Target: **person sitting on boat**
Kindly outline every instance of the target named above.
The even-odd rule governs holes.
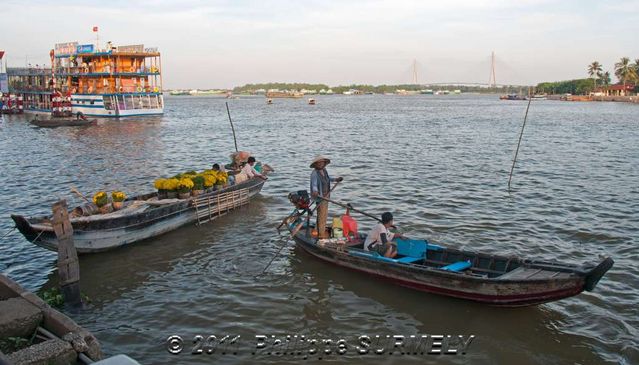
[[[325,200],[318,200],[318,197],[330,198],[331,182],[339,182],[343,180],[343,177],[332,178],[331,179],[325,167],[330,163],[330,159],[320,155],[318,155],[309,166],[314,169],[313,170],[310,177],[310,191],[312,199],[316,200],[317,208],[317,226],[318,238],[323,239],[328,238],[328,235],[326,231],[326,222],[328,214],[328,202]]]
[[[78,111],[76,115],[76,120],[87,120],[87,118],[82,112]]]
[[[268,180],[266,176],[258,172],[254,167],[256,160],[253,156],[250,156],[245,164],[242,169],[242,173],[247,175],[246,176],[249,178],[258,177],[264,180]]]
[[[212,166],[212,170],[215,171],[219,171],[217,172],[221,171],[220,166],[218,163],[214,163]]]
[[[389,212],[384,212],[381,217],[381,222],[374,226],[368,235],[364,243],[364,250],[377,252],[387,258],[394,258],[397,254],[397,249],[396,244],[392,240],[396,238],[402,238],[403,236],[398,233],[393,233],[389,231],[389,228],[393,226],[393,215]]]

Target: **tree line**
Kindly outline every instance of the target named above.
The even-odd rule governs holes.
[[[563,94],[567,93],[579,95],[585,95],[596,90],[598,86],[608,86],[611,82],[611,75],[609,71],[603,71],[603,66],[599,61],[594,61],[587,66],[587,72],[590,78],[553,82],[544,82],[537,85],[537,93]],[[639,58],[635,59],[633,64],[628,57],[622,57],[614,66],[614,73],[620,84],[626,85],[630,85],[634,84],[636,93],[639,80]]]
[[[510,93],[519,91],[522,87],[520,86],[502,86],[489,88],[484,86],[439,85],[398,84],[394,85],[378,85],[356,84],[335,86],[331,87],[325,84],[295,83],[260,83],[256,84],[248,84],[234,88],[233,92],[237,94],[248,93],[254,93],[258,90],[267,90],[274,89],[294,91],[309,90],[314,90],[318,92],[322,89],[326,91],[331,90],[336,94],[340,94],[346,91],[353,90],[357,90],[364,93],[373,93],[377,94],[394,93],[398,90],[413,91],[419,91],[429,89],[436,91],[439,90],[459,90],[464,93],[468,92],[491,93]]]

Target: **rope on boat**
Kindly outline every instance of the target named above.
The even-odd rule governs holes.
[[[0,239],[3,239],[11,234],[17,227],[15,226],[12,228],[4,235]]]
[[[42,230],[31,242],[32,243],[34,243],[45,231],[46,230]]]
[[[285,246],[286,247],[289,241],[288,237],[289,236],[285,235],[284,236],[280,236],[280,240],[284,242],[283,243],[277,251],[275,255],[274,255],[266,266],[263,270],[258,276],[259,276],[263,275],[270,266],[275,259],[279,256],[279,255]]]

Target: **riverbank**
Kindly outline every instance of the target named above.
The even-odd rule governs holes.
[[[639,103],[639,96],[599,96],[577,95],[551,95],[547,96],[547,100],[572,101],[590,101],[613,102],[620,102]]]

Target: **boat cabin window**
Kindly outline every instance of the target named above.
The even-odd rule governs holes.
[[[119,95],[117,96],[118,108],[120,110],[125,110],[127,109],[124,101],[124,97],[123,95]]]
[[[112,96],[103,96],[103,100],[105,109],[108,110],[113,110],[113,103]]]

